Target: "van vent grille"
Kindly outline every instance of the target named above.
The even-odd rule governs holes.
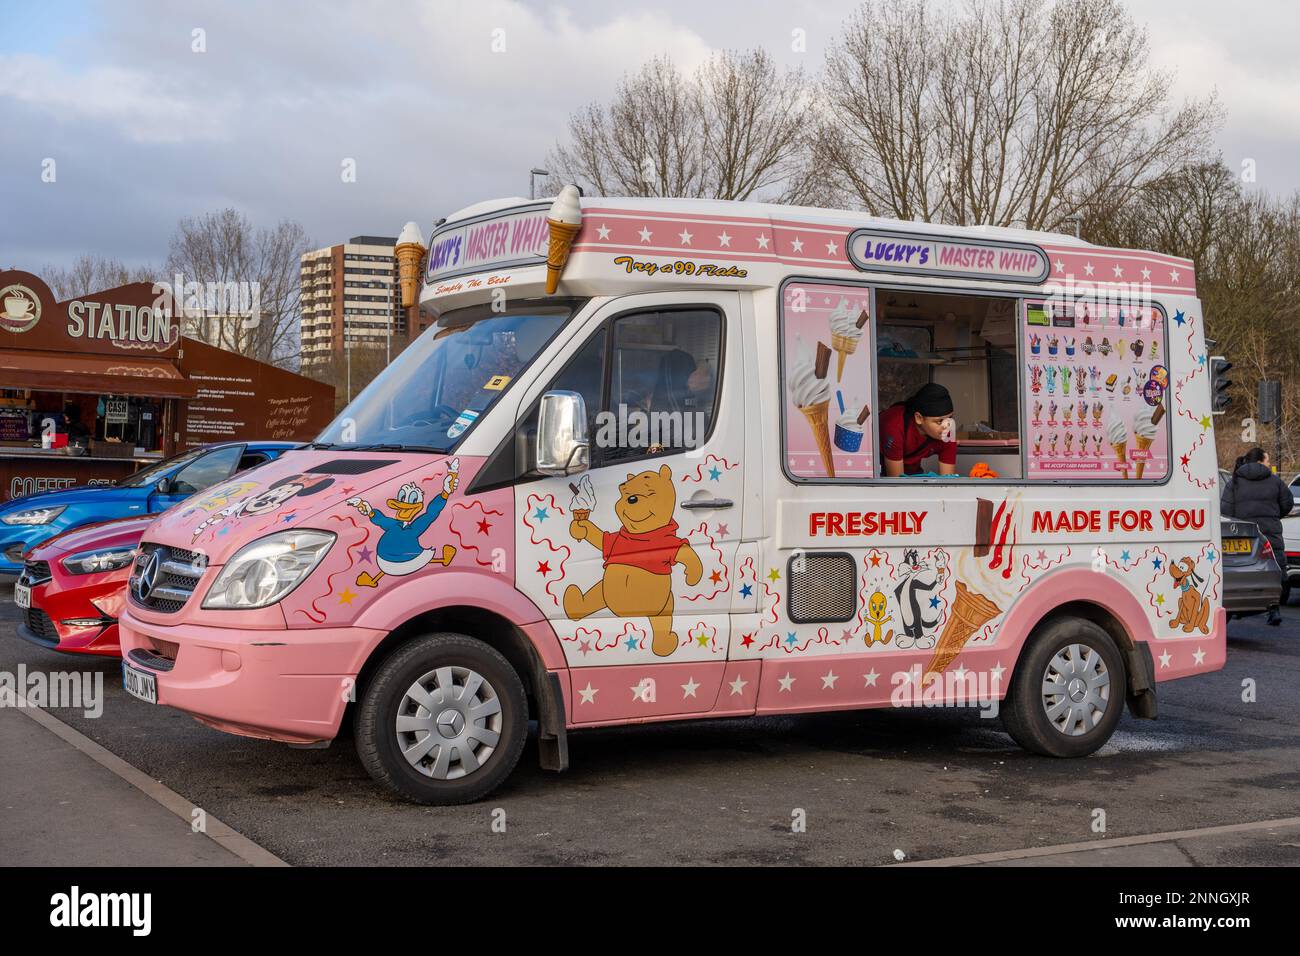
[[[851,555],[841,552],[805,553],[793,555],[788,566],[788,615],[793,622],[804,623],[843,622],[852,618],[856,610],[856,583],[855,562]]]

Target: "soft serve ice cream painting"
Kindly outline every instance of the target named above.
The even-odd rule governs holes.
[[[812,283],[792,283],[782,292],[788,307],[783,311],[787,364],[784,371],[784,392],[789,412],[786,416],[788,435],[786,469],[794,477],[867,477],[873,474],[873,448],[866,429],[871,409],[859,396],[870,394],[870,355],[859,350],[869,319],[868,302],[861,289]],[[834,379],[830,376],[832,358],[836,358]]]

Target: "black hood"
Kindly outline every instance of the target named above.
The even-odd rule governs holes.
[[[1274,475],[1272,470],[1261,462],[1249,462],[1241,465],[1236,468],[1234,472],[1235,476],[1244,480],[1253,481],[1264,480]]]

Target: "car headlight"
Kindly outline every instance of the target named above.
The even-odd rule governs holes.
[[[243,547],[225,564],[210,588],[202,604],[204,609],[246,609],[266,607],[281,600],[306,578],[323,558],[336,538],[333,533],[313,530],[290,530],[269,535]]]
[[[0,521],[9,525],[42,525],[50,523],[64,511],[67,506],[55,506],[23,510],[0,516]]]
[[[136,548],[117,548],[81,552],[62,559],[62,565],[70,574],[83,574],[98,573],[116,570],[129,565],[136,555]]]

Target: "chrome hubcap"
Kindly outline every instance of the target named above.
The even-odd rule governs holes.
[[[1110,704],[1110,675],[1100,653],[1090,646],[1076,643],[1061,648],[1048,663],[1042,685],[1042,700],[1044,709],[1049,719],[1059,732],[1069,736],[1083,735],[1094,728],[1105,715]]]
[[[445,780],[463,777],[477,770],[491,757],[499,741],[503,723],[500,699],[491,684],[475,671],[462,667],[440,667],[423,675],[408,688],[399,705],[395,727],[399,748],[411,766],[425,776]]]

